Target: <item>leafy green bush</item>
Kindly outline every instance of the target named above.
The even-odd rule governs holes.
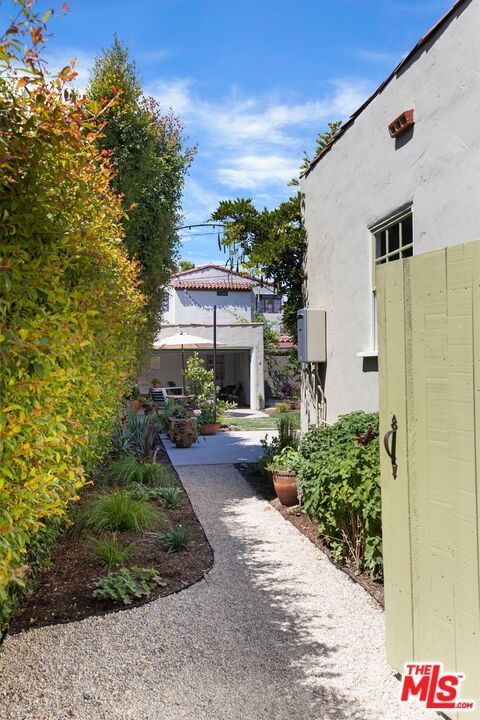
[[[298,466],[300,459],[299,453],[291,447],[285,447],[267,464],[266,469],[273,472],[282,471],[295,471]]]
[[[290,404],[286,402],[280,402],[275,406],[275,410],[277,414],[282,414],[288,412],[290,409]]]
[[[113,170],[107,155],[100,152],[97,142],[103,130],[102,107],[73,94],[65,101],[64,84],[77,75],[71,67],[65,67],[56,78],[47,78],[41,54],[46,37],[45,22],[34,14],[30,1],[18,0],[14,21],[0,41],[0,153],[2,168],[0,211],[2,226],[2,290],[0,351],[1,383],[0,433],[3,441],[0,476],[0,629],[8,624],[15,584],[21,586],[38,544],[33,540],[51,518],[63,518],[85,482],[85,474],[94,469],[109,442],[113,422],[127,382],[136,371],[142,344],[144,296],[139,290],[139,267],[130,260],[122,243],[123,210],[121,200],[111,189]]]
[[[160,511],[145,500],[133,498],[127,491],[119,491],[112,493],[104,493],[82,508],[78,516],[77,527],[81,530],[99,533],[106,531],[116,531],[129,530],[140,531],[160,525],[163,521],[163,517]]]
[[[191,533],[185,528],[180,526],[176,528],[170,528],[160,533],[152,533],[152,537],[159,541],[162,546],[168,553],[179,552],[187,549],[188,546],[191,539]]]
[[[109,566],[123,564],[134,553],[134,548],[132,544],[130,544],[123,546],[119,544],[116,534],[112,533],[111,535],[103,537],[91,539],[91,544],[92,550],[96,558],[100,560]]]
[[[134,600],[150,596],[153,590],[157,587],[164,587],[166,583],[155,569],[147,568],[132,567],[132,568],[123,568],[104,577],[99,579],[95,584],[94,597],[100,600],[107,600],[122,601],[124,605],[131,604]]]
[[[336,560],[350,564],[358,571],[367,569],[373,577],[380,577],[382,573],[381,532],[381,507],[378,430],[378,414],[359,411],[342,416],[333,426],[320,426],[313,428],[306,433],[300,445],[300,462],[297,471],[297,480],[303,494],[303,505],[308,515],[317,522],[319,531],[328,540]]]

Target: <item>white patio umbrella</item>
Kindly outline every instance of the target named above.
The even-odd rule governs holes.
[[[185,380],[184,376],[185,366],[185,361],[184,350],[197,350],[214,346],[213,345],[213,341],[186,333],[178,333],[174,335],[154,342],[153,347],[155,349],[171,349],[169,350],[181,349],[182,355],[182,382],[183,394],[185,394]]]

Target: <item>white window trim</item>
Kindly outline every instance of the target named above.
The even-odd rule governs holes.
[[[368,227],[368,234],[370,245],[370,295],[371,299],[370,320],[370,349],[358,352],[356,356],[360,358],[373,358],[378,357],[377,316],[376,285],[375,275],[377,264],[377,260],[388,258],[388,252],[383,256],[376,258],[376,240],[375,235],[393,225],[399,223],[407,217],[412,216],[412,243],[404,248],[414,247],[414,232],[413,203],[409,204],[375,225]],[[399,238],[399,252],[402,249],[401,240],[401,235]]]

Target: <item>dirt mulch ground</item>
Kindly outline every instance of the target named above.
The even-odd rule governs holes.
[[[95,557],[88,538],[68,530],[60,537],[49,569],[40,576],[34,590],[24,601],[9,630],[13,633],[30,628],[79,620],[91,616],[134,607],[185,588],[203,577],[213,564],[213,552],[184,490],[179,506],[173,510],[165,509],[161,502],[152,502],[162,510],[171,526],[181,525],[189,529],[192,539],[186,551],[169,554],[162,549],[159,543],[146,533],[118,532],[117,539],[122,546],[133,542],[135,552],[123,565],[128,567],[137,566],[156,569],[167,583],[165,587],[157,588],[148,599],[128,605],[119,604],[112,601],[100,601],[92,597],[95,581],[109,572],[107,567]],[[89,502],[99,490],[95,487],[84,493],[81,503]],[[169,464],[168,456],[162,451],[158,460],[164,464]],[[176,472],[171,468],[176,482],[180,484]]]
[[[272,482],[264,475],[259,473],[254,464],[242,463],[235,466],[260,497],[269,501],[272,506],[277,510],[317,547],[324,552],[332,563],[346,574],[354,581],[360,584],[380,605],[384,606],[384,589],[383,584],[371,578],[367,573],[356,574],[352,569],[340,565],[333,560],[331,552],[326,542],[319,534],[315,524],[305,514],[300,508],[289,508],[282,505],[276,496]]]

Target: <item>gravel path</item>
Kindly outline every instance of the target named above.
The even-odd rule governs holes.
[[[383,613],[366,592],[333,567],[326,558],[267,502],[251,496],[252,490],[231,465],[177,468],[215,551],[215,565],[207,579],[178,594],[164,598],[140,608],[60,626],[43,628],[7,638],[0,655],[0,720],[266,720],[422,720],[433,716],[414,707],[402,707],[398,701],[399,683],[385,664],[383,648]]]

